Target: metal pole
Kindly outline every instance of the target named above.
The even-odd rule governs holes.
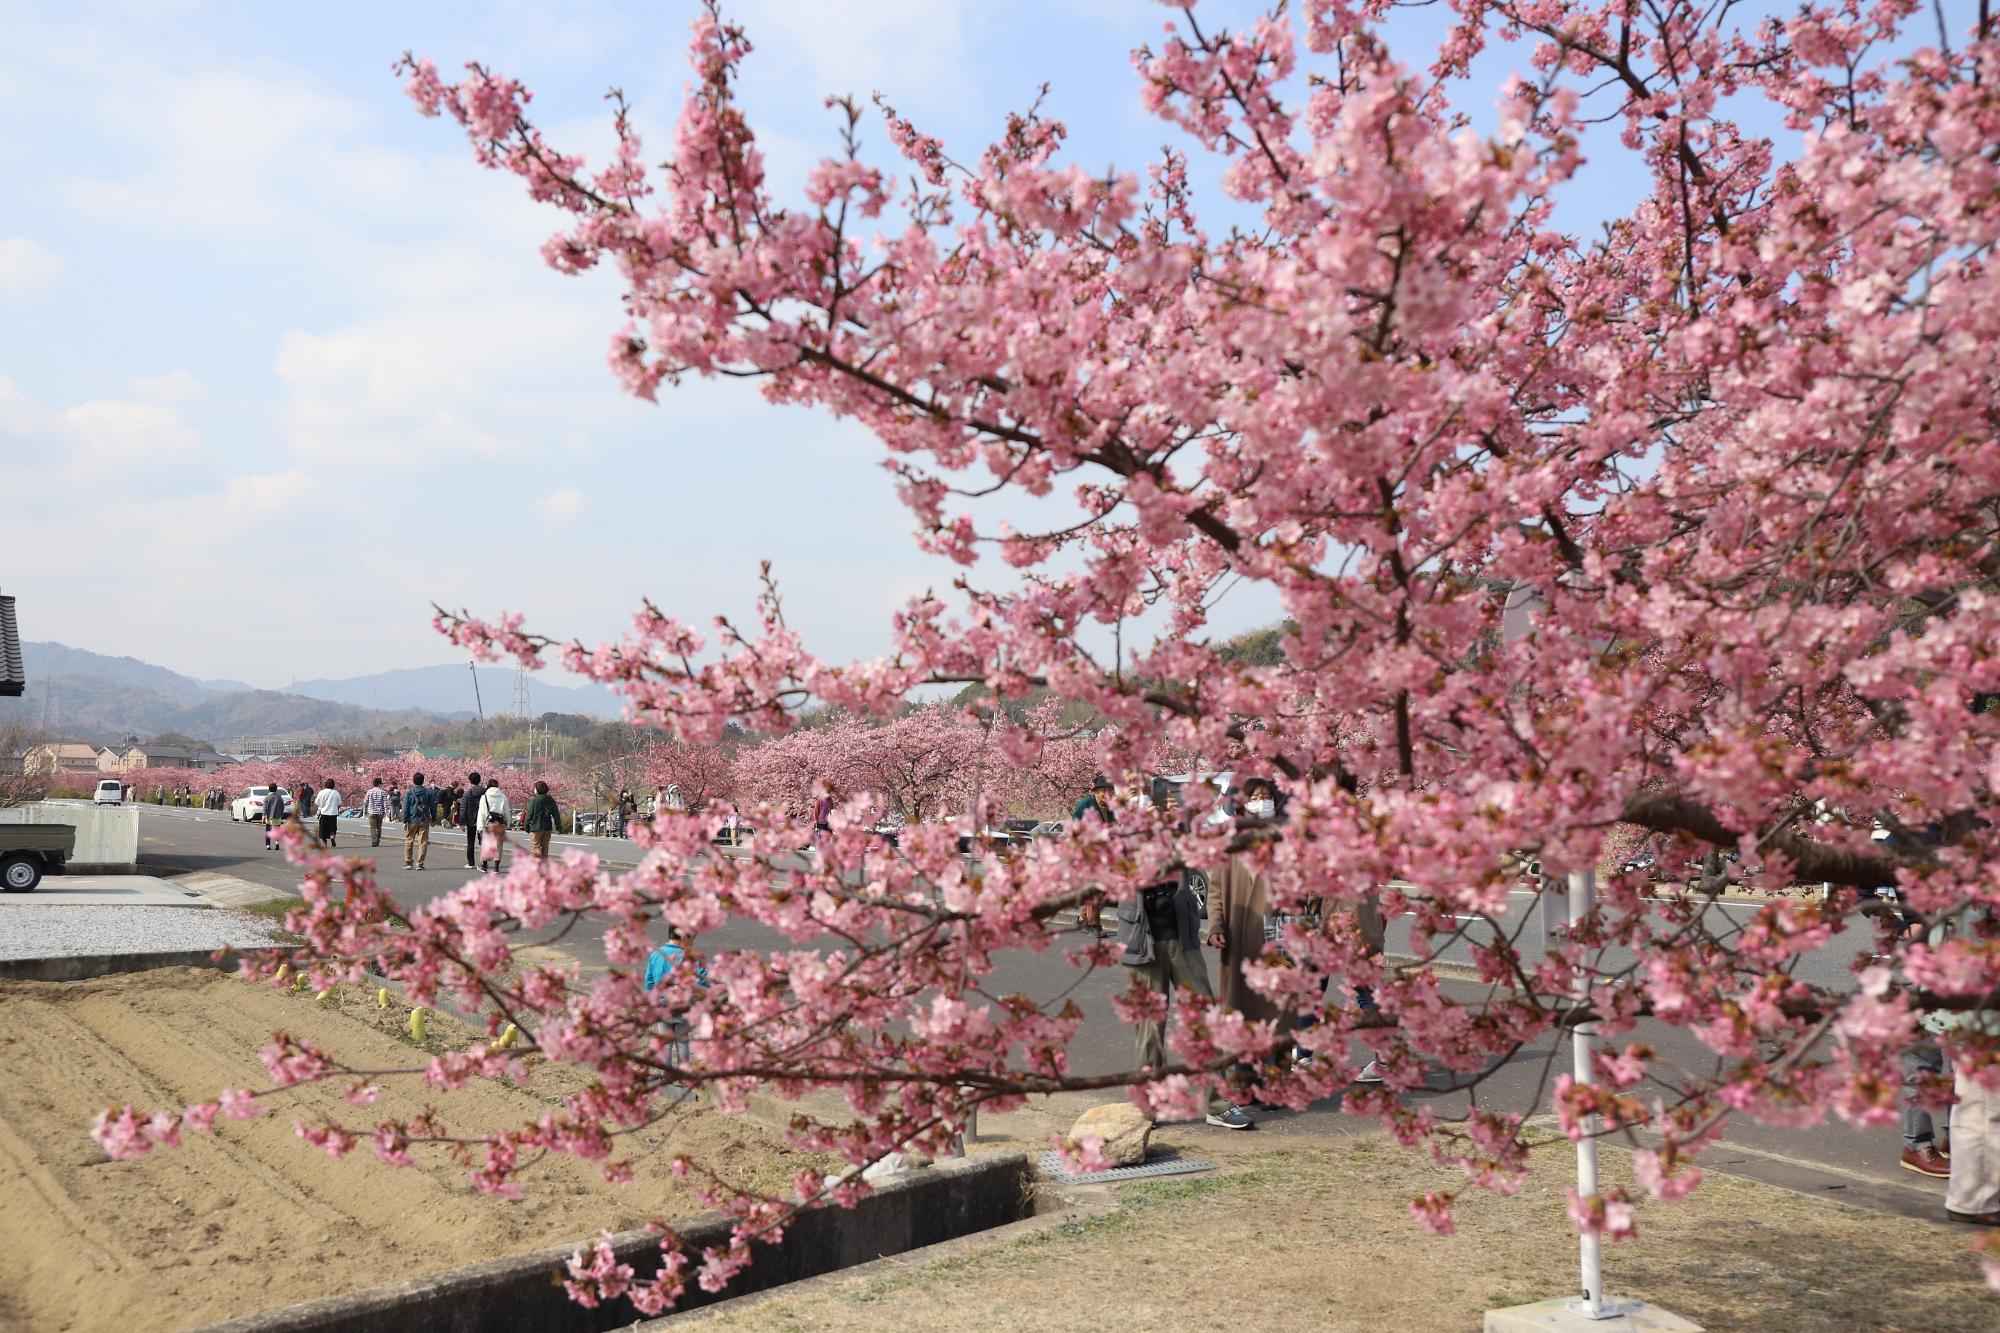
[[[1581,1297],[1570,1306],[1573,1311],[1591,1319],[1604,1319],[1612,1312],[1605,1310],[1602,1277],[1602,1242],[1600,1234],[1584,1232],[1580,1237]],[[1585,1116],[1582,1126],[1583,1134],[1577,1145],[1577,1177],[1579,1194],[1586,1199],[1599,1193],[1594,1116]],[[1568,924],[1573,938],[1576,928],[1595,907],[1595,870],[1569,872],[1568,878]],[[1581,1086],[1594,1082],[1592,1059],[1595,1032],[1594,1025],[1578,1024],[1572,1031],[1574,1081]],[[1592,973],[1588,967],[1577,968],[1572,991],[1579,1004],[1589,1000]]]

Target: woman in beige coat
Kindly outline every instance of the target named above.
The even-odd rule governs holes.
[[[1286,1016],[1282,1008],[1250,986],[1242,971],[1245,962],[1257,960],[1265,952],[1264,923],[1267,910],[1265,876],[1252,870],[1240,856],[1232,856],[1224,867],[1211,877],[1208,905],[1209,932],[1206,941],[1221,951],[1222,979],[1221,1002],[1251,1021],[1282,1021]],[[1244,785],[1242,813],[1252,819],[1269,819],[1274,813],[1274,790],[1266,780],[1254,777]]]

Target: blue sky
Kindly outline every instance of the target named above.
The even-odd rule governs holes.
[[[599,157],[609,137],[601,93],[622,85],[651,144],[663,156],[683,83],[688,3],[537,5],[13,4],[0,0],[0,171],[0,455],[7,459],[0,587],[19,596],[24,634],[265,686],[451,659],[428,625],[429,603],[525,611],[534,628],[593,640],[617,634],[642,595],[696,623],[749,611],[759,559],[774,559],[793,622],[829,657],[882,652],[892,608],[955,570],[916,551],[873,440],[854,426],[766,404],[746,384],[693,383],[649,406],[622,396],[603,365],[619,316],[611,276],[561,277],[535,253],[553,223],[508,179],[477,168],[455,128],[417,116],[389,65],[407,47],[450,69],[475,58],[523,79],[555,143]],[[756,45],[744,93],[779,181],[794,181],[835,142],[824,94],[878,90],[967,161],[1045,79],[1079,162],[1140,169],[1169,133],[1142,111],[1127,53],[1158,34],[1170,14],[1148,0],[990,5],[963,0],[738,0]],[[1423,65],[1436,14],[1407,19],[1398,54]],[[1220,610],[1225,629],[1268,621],[1275,607],[1243,595]],[[1488,90],[1527,52],[1498,50]],[[1211,21],[1248,7],[1206,4]]]

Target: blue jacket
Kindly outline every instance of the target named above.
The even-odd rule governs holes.
[[[403,794],[403,822],[407,824],[435,822],[437,815],[437,791],[428,785],[412,787]]]
[[[644,980],[645,989],[651,991],[664,982],[687,954],[681,945],[669,942],[659,946],[649,955]],[[705,989],[710,984],[703,964],[696,962],[696,979],[699,986]]]

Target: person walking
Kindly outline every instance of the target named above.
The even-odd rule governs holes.
[[[465,861],[468,869],[482,869],[476,854],[476,846],[479,836],[479,806],[485,791],[481,776],[476,771],[468,774],[466,787],[456,800],[451,814],[465,837]]]
[[[1114,786],[1107,776],[1100,774],[1093,778],[1091,790],[1078,800],[1071,812],[1071,823],[1081,823],[1089,818],[1108,824],[1116,823],[1116,813],[1112,803]],[[1094,892],[1078,905],[1078,928],[1090,932],[1096,939],[1102,939],[1104,934],[1101,923],[1103,896],[1100,892]]]
[[[371,847],[380,847],[384,821],[390,809],[389,793],[384,789],[381,778],[376,777],[363,799],[362,810],[369,826]]]
[[[692,937],[684,928],[668,926],[668,941],[649,953],[643,984],[646,991],[652,992],[664,983],[686,958]],[[668,1039],[668,1059],[677,1064],[686,1064],[689,1058],[690,1025],[686,1017],[674,1016],[661,1024]],[[708,990],[710,982],[704,965],[697,959],[695,963],[695,980],[699,989]]]
[[[1950,1111],[1945,1210],[1949,1221],[2000,1228],[2000,1089],[1983,1085],[1970,1061],[1952,1061],[1955,1104]],[[1924,1013],[1920,1023],[1926,1033],[1939,1038],[1963,1033],[1987,1042],[2000,1035],[2000,1007],[1985,1007],[1961,1011],[1933,1010]],[[1953,934],[1988,939],[1994,930],[1993,908],[1965,908],[1948,919],[1931,922],[1926,933],[1932,949],[1941,948]]]
[[[637,800],[629,788],[621,788],[618,800],[616,837],[624,838],[629,836],[629,825],[637,818]]]
[[[314,808],[318,815],[318,832],[320,839],[329,848],[337,846],[338,819],[341,806],[341,796],[331,779],[323,779],[322,786],[314,801]]]
[[[478,806],[477,827],[468,831],[468,837],[479,837],[483,843],[485,838],[492,837],[496,849],[489,868],[497,874],[501,868],[501,858],[504,852],[510,810],[508,800],[496,777],[491,777],[481,795]],[[481,870],[488,869],[488,861],[482,856],[479,863]]]
[[[1249,985],[1242,968],[1262,956],[1266,942],[1266,921],[1269,916],[1265,876],[1253,870],[1240,855],[1231,857],[1219,873],[1212,876],[1208,905],[1208,944],[1221,952],[1222,1004],[1253,1022],[1282,1022],[1285,1016],[1279,1006]],[[1238,827],[1254,827],[1275,817],[1275,795],[1268,781],[1253,778],[1245,785],[1243,811]]]
[[[1901,1130],[1904,1144],[1900,1160],[1903,1169],[1934,1178],[1948,1178],[1951,1170],[1949,1135],[1952,1113],[1949,1105],[1934,1113],[1918,1102],[1921,1084],[1948,1076],[1949,1069],[1941,1048],[1934,1040],[1926,1039],[1905,1048],[1901,1054],[1903,1077],[1900,1095]]]
[[[437,816],[437,792],[425,784],[424,773],[417,772],[403,798],[404,850],[405,859],[404,868],[424,869],[428,848],[430,826]]]
[[[277,846],[274,837],[275,830],[283,822],[287,802],[283,786],[273,785],[268,788],[263,804],[264,838],[266,850],[274,850]]]
[[[547,860],[551,839],[559,820],[559,808],[546,780],[538,780],[534,787],[534,794],[525,811],[524,826],[529,834],[532,854],[539,859]]]
[[[1167,999],[1167,1007],[1161,1021],[1145,1020],[1137,1025],[1137,1058],[1141,1069],[1161,1068],[1167,1063],[1165,1032],[1171,1020],[1174,991],[1181,988],[1212,999],[1214,994],[1200,945],[1197,901],[1183,879],[1148,885],[1128,901],[1119,903],[1115,911],[1122,962],[1132,985],[1156,991]],[[1253,1129],[1252,1119],[1210,1087],[1206,1119],[1209,1125],[1232,1130]]]

